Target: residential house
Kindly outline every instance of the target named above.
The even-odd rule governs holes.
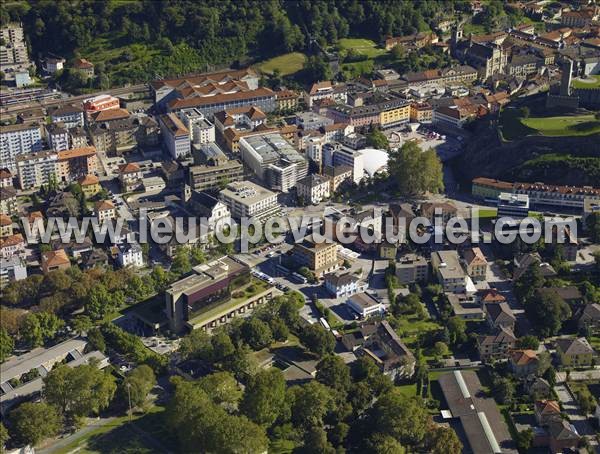
[[[478,246],[473,248],[469,248],[462,251],[462,257],[466,266],[466,271],[473,281],[481,281],[486,279],[488,267],[488,263],[480,248]]]
[[[483,320],[485,317],[485,313],[474,297],[465,293],[460,294],[454,293],[445,293],[445,297],[450,305],[452,311],[452,315],[460,318],[464,320]]]
[[[534,408],[534,412],[536,420],[539,425],[543,427],[548,426],[551,422],[558,421],[562,420],[561,410],[558,402],[554,400],[540,400],[535,402]]]
[[[101,191],[100,180],[96,175],[91,174],[87,174],[79,179],[78,182],[86,198],[90,198],[93,197]]]
[[[29,235],[27,235],[28,239],[32,242],[36,242],[40,239],[41,232],[44,228],[44,217],[41,211],[32,211],[27,216],[27,226],[24,227],[26,231],[29,229]]]
[[[524,385],[526,390],[529,395],[535,398],[547,398],[551,396],[553,391],[552,387],[546,379],[534,375],[532,376],[530,375],[525,381]]]
[[[94,77],[94,64],[89,61],[83,58],[76,58],[71,66],[75,69],[83,73],[87,79]]]
[[[345,85],[339,84],[334,86],[330,81],[322,81],[313,84],[311,88],[305,96],[305,100],[307,107],[311,109],[316,100],[330,99],[337,102],[345,103],[347,100],[347,90]]]
[[[356,275],[348,273],[343,274],[333,273],[329,273],[324,276],[324,280],[323,284],[328,291],[337,298],[348,297],[358,293],[365,292],[368,287],[368,284],[364,282]]]
[[[480,357],[483,362],[487,362],[491,360],[496,360],[508,358],[509,353],[514,347],[517,339],[511,329],[501,328],[491,334],[487,335],[481,335],[477,337],[477,347]]]
[[[436,217],[440,217],[444,224],[448,222],[452,217],[456,217],[457,213],[457,210],[455,205],[449,202],[427,202],[421,204],[419,211],[420,211],[420,215],[428,219],[431,223],[433,225]]]
[[[484,307],[487,322],[491,329],[506,328],[513,331],[516,320],[512,310],[508,304],[504,302],[499,303],[487,303]]]
[[[581,330],[586,330],[591,333],[600,333],[600,303],[584,304],[581,309],[576,313],[575,318],[577,321],[578,328]]]
[[[24,238],[22,234],[17,233],[6,237],[0,238],[0,257],[4,259],[9,259],[15,256],[19,256],[23,257],[25,254],[25,249],[26,243]]]
[[[328,199],[330,196],[330,182],[328,178],[317,174],[310,174],[296,182],[297,195],[302,198],[305,204],[318,204],[324,200]]]
[[[5,238],[3,237],[11,236],[13,233],[13,226],[12,219],[8,216],[4,214],[0,214],[0,238]]]
[[[501,303],[506,301],[506,299],[497,289],[492,288],[486,289],[478,290],[476,295],[477,299],[483,308],[487,303]]]
[[[106,201],[98,201],[95,205],[95,213],[98,220],[101,223],[105,221],[115,219],[117,216],[117,212],[114,204],[110,201],[104,200]]]
[[[538,359],[537,354],[534,350],[526,349],[524,350],[515,350],[510,354],[509,363],[510,368],[514,375],[520,378],[534,375],[538,370]]]
[[[133,163],[128,163],[123,165],[119,166],[119,178],[122,188],[124,192],[130,192],[138,190],[142,187],[142,179],[143,175],[141,169],[137,164]]]
[[[564,338],[560,338],[555,341],[556,351],[561,365],[565,367],[589,367],[592,363],[594,351],[585,337],[575,338],[576,339]]]
[[[58,107],[51,111],[50,116],[52,123],[63,123],[66,128],[69,129],[84,126],[84,112],[82,108],[74,105],[67,104],[62,106]]]
[[[572,450],[576,449],[579,445],[581,440],[581,437],[574,425],[568,421],[563,419],[563,420],[550,422],[548,427],[549,439],[549,446],[551,453],[555,454],[567,452],[567,449]]]
[[[535,266],[539,267],[540,272],[543,277],[548,278],[556,276],[556,272],[551,265],[543,261],[539,253],[536,252],[532,253],[527,253],[516,256],[514,262],[513,281],[518,280],[527,270],[531,266]]]
[[[64,249],[57,249],[59,250],[43,252],[41,258],[41,267],[45,275],[52,271],[64,269],[68,269],[71,265],[70,261],[66,252]]]
[[[378,249],[380,258],[385,259],[391,260],[395,260],[397,253],[398,249],[398,245],[390,243],[386,241],[382,241],[379,245]]]
[[[0,170],[0,188],[13,187],[13,176],[11,172],[7,168],[3,168],[1,169]]]
[[[123,243],[118,245],[117,244],[118,251],[117,260],[119,265],[122,267],[132,266],[133,267],[140,268],[144,266],[143,253],[141,246],[137,243]]]

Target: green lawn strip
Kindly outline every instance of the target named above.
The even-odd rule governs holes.
[[[482,208],[478,209],[478,218],[482,219],[485,218],[495,218],[497,215],[497,209],[495,208],[491,208],[481,209]]]
[[[291,53],[285,54],[278,56],[257,64],[257,68],[262,72],[266,74],[272,74],[275,69],[278,69],[281,75],[285,76],[293,74],[301,70],[306,60],[306,55],[299,52],[293,52]]]
[[[600,88],[600,75],[594,75],[592,76],[588,76],[588,78],[584,80],[578,79],[574,79],[570,85],[574,88]]]
[[[101,436],[123,426],[128,420],[128,416],[123,416],[117,418],[106,424],[91,430],[82,437],[70,443],[61,449],[56,451],[55,454],[66,454],[76,449],[77,449],[77,452],[85,452],[81,449],[88,445],[87,444],[92,437]],[[140,416],[134,415],[134,419]]]
[[[595,119],[593,115],[580,115],[578,116],[569,116],[547,117],[522,119],[521,121],[526,127],[537,130],[541,134],[547,136],[583,136],[596,133],[600,133],[600,121]]]
[[[371,40],[367,39],[357,38],[344,38],[339,40],[338,44],[338,48],[347,50],[352,49],[361,55],[368,57],[369,59],[373,59],[379,56],[386,54],[388,52],[383,48],[379,48],[375,42]]]
[[[416,383],[409,383],[411,384],[397,385],[394,387],[399,390],[403,395],[408,397],[412,397],[417,395],[417,387]]]

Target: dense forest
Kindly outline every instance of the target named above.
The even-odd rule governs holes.
[[[131,50],[107,61],[106,65],[117,65],[128,61],[136,63],[128,65],[125,79],[146,80],[153,77],[258,60],[297,50],[309,51],[334,43],[339,39],[351,36],[366,37],[380,43],[387,35],[403,35],[430,29],[441,18],[451,15],[454,10],[469,10],[468,2],[461,0],[386,1],[362,0],[270,0],[259,2],[248,0],[172,0],[108,1],[86,0],[32,0],[6,3],[0,12],[1,22],[22,21],[31,47],[32,56],[37,59],[49,53],[71,58],[80,54],[85,57],[99,55],[104,51],[131,45]]]

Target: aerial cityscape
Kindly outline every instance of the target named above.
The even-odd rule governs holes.
[[[0,11],[0,452],[17,454],[150,453],[401,454],[600,453],[600,3],[596,0],[147,0],[5,0]]]

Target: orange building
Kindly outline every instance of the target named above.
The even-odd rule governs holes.
[[[98,163],[95,146],[87,146],[58,152],[57,167],[57,179],[62,182],[69,182],[82,176],[97,173]]]
[[[93,97],[83,101],[83,106],[86,113],[89,114],[100,111],[112,109],[116,109],[120,107],[119,99],[114,97],[110,95],[98,95],[100,96]]]

